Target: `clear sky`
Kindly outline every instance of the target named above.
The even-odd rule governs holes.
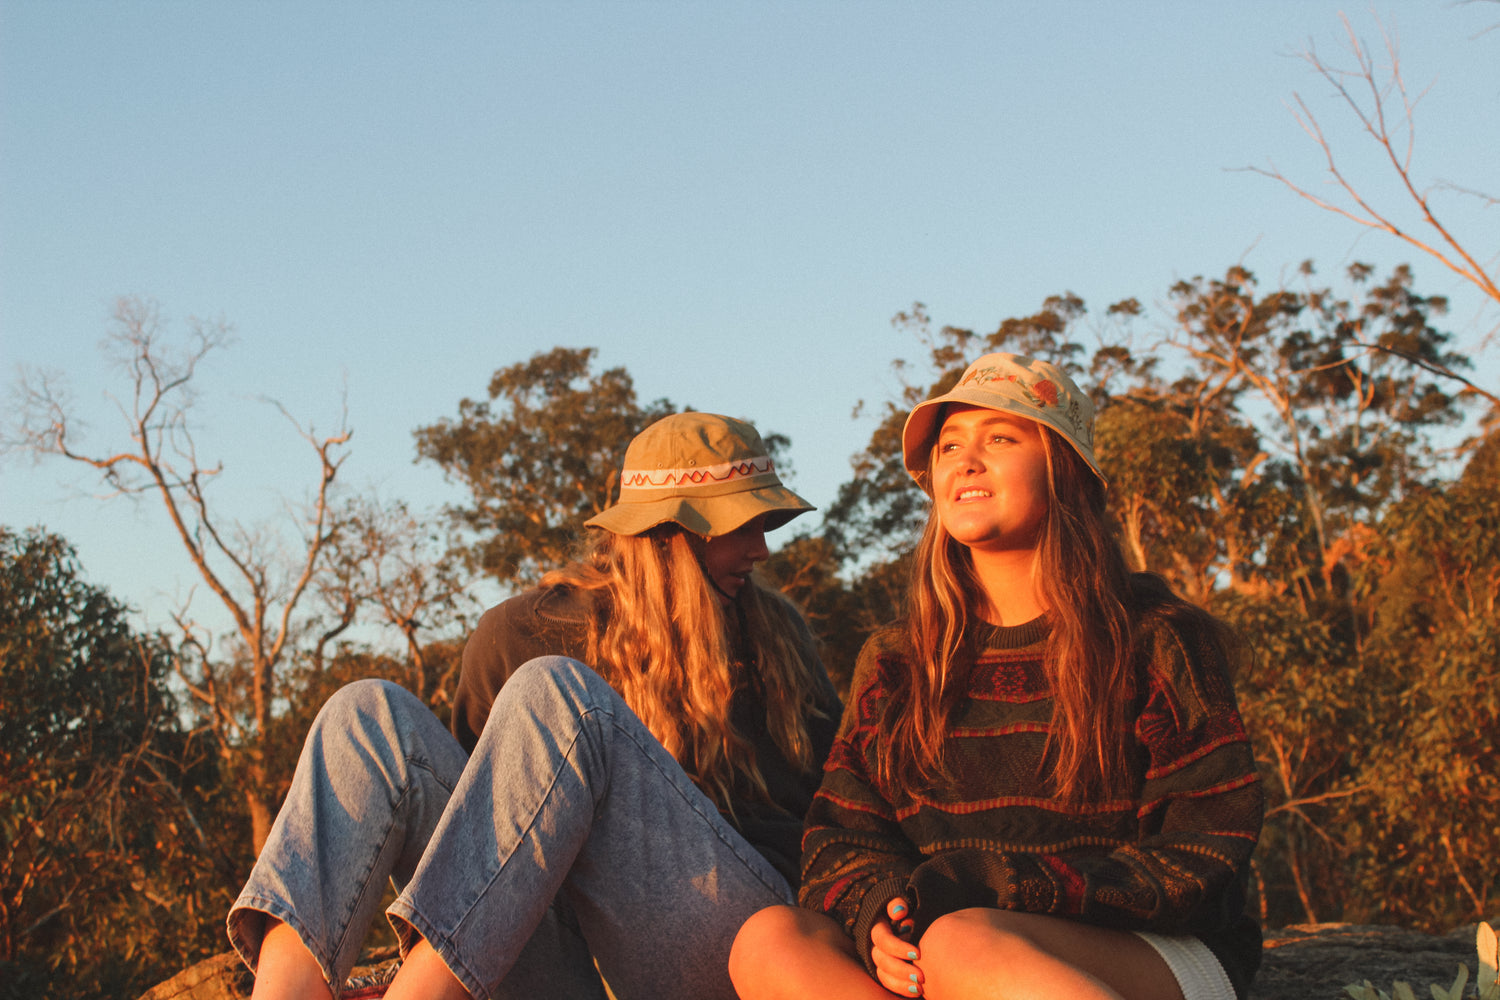
[[[602,365],[628,367],[642,397],[730,413],[791,436],[796,488],[826,506],[873,426],[851,411],[897,392],[889,362],[921,350],[890,318],[920,300],[936,322],[987,330],[1065,290],[1083,296],[1094,316],[1128,295],[1154,307],[1174,281],[1244,263],[1272,286],[1310,257],[1330,280],[1351,260],[1415,264],[1419,292],[1452,296],[1456,345],[1474,352],[1500,316],[1437,264],[1315,209],[1244,166],[1273,164],[1321,189],[1321,159],[1288,110],[1296,92],[1328,123],[1353,175],[1389,195],[1373,146],[1361,145],[1328,88],[1294,53],[1310,44],[1343,65],[1341,9],[1361,36],[1378,45],[1381,24],[1396,34],[1409,83],[1427,91],[1418,113],[1417,175],[1500,196],[1500,29],[1500,4],[1410,0],[1363,6],[1313,0],[1040,2],[227,3],[0,0],[0,352],[8,385],[19,365],[65,372],[97,451],[120,446],[107,389],[119,384],[97,349],[118,295],[154,298],[177,333],[191,316],[227,319],[239,336],[200,379],[199,450],[226,467],[221,495],[247,521],[274,515],[309,484],[308,451],[263,395],[324,431],[336,426],[344,393],[354,437],[343,480],[430,511],[456,494],[434,466],[414,464],[413,428],[456,413],[460,398],[482,396],[491,372],[555,345],[598,347]],[[157,505],[92,499],[82,470],[7,457],[0,469],[0,523],[46,526],[75,542],[91,577],[159,623],[196,582]],[[1500,245],[1500,207],[1450,194],[1438,203],[1492,268]],[[1487,386],[1500,382],[1500,351],[1476,356]]]

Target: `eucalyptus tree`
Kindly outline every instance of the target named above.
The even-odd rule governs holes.
[[[468,500],[445,509],[453,524],[469,534],[468,563],[503,584],[527,585],[574,554],[582,522],[607,507],[617,489],[619,465],[624,448],[640,429],[678,409],[665,398],[639,405],[632,378],[622,366],[594,373],[596,349],[559,347],[497,370],[489,381],[486,399],[461,399],[458,416],[418,428],[415,433],[418,455],[437,464],[449,479],[468,489]]]
[[[217,944],[222,925],[218,914],[228,903],[229,848],[222,841],[222,805],[213,803],[218,773],[212,753],[203,753],[182,729],[177,703],[167,685],[174,651],[164,636],[135,632],[123,604],[87,581],[69,542],[37,528],[19,533],[0,525],[0,781],[0,982],[6,995],[46,997],[135,996],[178,965]]]
[[[178,677],[195,699],[195,708],[217,740],[221,756],[240,778],[257,851],[269,832],[277,802],[275,777],[267,770],[261,738],[277,711],[278,673],[292,652],[304,624],[298,613],[321,571],[337,534],[331,505],[333,485],[346,458],[351,431],[345,425],[326,435],[293,420],[283,406],[272,403],[306,445],[306,474],[312,496],[302,507],[289,509],[284,521],[247,525],[226,514],[223,491],[214,492],[224,467],[202,457],[194,426],[200,365],[233,339],[227,323],[190,320],[187,345],[173,344],[155,303],[124,297],[116,305],[105,349],[124,374],[128,388],[121,406],[123,441],[92,451],[78,441],[79,418],[58,380],[39,372],[22,372],[20,417],[11,446],[42,456],[58,456],[95,473],[110,496],[152,497],[166,517],[190,565],[233,622],[234,656],[215,656],[213,636],[185,607],[175,617],[185,640],[176,659]]]
[[[1493,917],[1500,898],[1500,829],[1494,820],[1500,809],[1500,651],[1500,489],[1500,434],[1491,431],[1455,480],[1415,489],[1384,517],[1380,541],[1368,567],[1376,612],[1360,684],[1380,727],[1362,750],[1375,809],[1345,815],[1363,877],[1356,903],[1374,917],[1441,928]]]

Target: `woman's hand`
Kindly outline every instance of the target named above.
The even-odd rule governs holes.
[[[922,995],[923,975],[914,963],[919,957],[919,949],[908,941],[914,927],[909,906],[904,898],[896,897],[889,902],[886,916],[875,923],[871,930],[872,956],[880,983],[887,989],[902,996],[915,997]]]

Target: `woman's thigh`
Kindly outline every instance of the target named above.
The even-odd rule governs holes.
[[[839,924],[825,914],[794,906],[775,906],[761,910],[746,921],[735,938],[729,964],[733,984],[742,1000],[804,1000],[808,997],[867,998],[889,1000],[894,996],[868,975],[852,941]]]
[[[935,1000],[948,996],[1023,998],[1058,996],[1122,997],[1126,1000],[1184,1000],[1173,973],[1155,949],[1134,934],[1056,917],[992,909],[977,908],[954,912],[933,922],[920,941],[920,966],[926,979],[925,994]]]

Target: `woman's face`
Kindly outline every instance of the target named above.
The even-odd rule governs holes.
[[[950,410],[940,430],[931,469],[935,511],[949,535],[976,553],[1034,552],[1049,507],[1048,458],[1037,422],[984,408],[962,406]]]
[[[721,604],[727,607],[743,587],[755,565],[769,556],[765,540],[765,514],[753,519],[732,532],[707,539],[704,549],[704,566]]]

